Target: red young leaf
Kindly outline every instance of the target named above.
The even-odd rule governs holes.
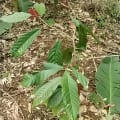
[[[39,15],[35,9],[33,8],[31,8],[27,11],[33,16],[29,17],[31,18],[34,19],[32,18],[37,18]]]

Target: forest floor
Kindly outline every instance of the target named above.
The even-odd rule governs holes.
[[[77,38],[73,38],[74,34],[71,28],[71,21],[70,17],[72,16],[78,19],[83,22],[89,26],[92,26],[94,34],[101,40],[102,44],[97,44],[90,35],[88,38],[88,42],[87,47],[85,51],[81,53],[76,53],[73,58],[71,65],[74,66],[76,65],[79,66],[79,70],[89,79],[89,92],[95,90],[95,73],[100,62],[105,56],[116,55],[120,55],[120,24],[117,22],[104,15],[106,20],[100,24],[98,20],[97,22],[98,12],[102,9],[96,4],[88,2],[90,1],[85,2],[84,0],[76,0],[72,2],[69,2],[69,6],[62,5],[58,5],[56,9],[57,10],[53,9],[53,4],[46,4],[48,7],[48,17],[53,17],[57,23],[53,27],[47,26],[43,21],[39,20],[28,20],[24,22],[15,24],[10,31],[0,36],[0,120],[56,120],[59,118],[54,117],[51,112],[44,106],[38,106],[35,110],[31,110],[31,102],[32,96],[31,98],[32,91],[31,93],[32,88],[23,88],[20,83],[24,74],[25,73],[43,69],[42,68],[42,63],[46,60],[48,51],[52,46],[58,38],[64,42],[64,46],[72,46],[72,40]],[[14,42],[20,35],[34,27],[41,27],[41,33],[37,39],[21,58],[15,59],[10,56],[10,49]],[[104,116],[108,113],[106,109],[98,109],[92,104],[88,105],[83,103],[80,108],[80,112],[81,116],[78,120],[105,120]],[[0,11],[1,16],[5,14],[10,14],[13,10],[10,4],[10,0],[2,3],[0,0]],[[85,100],[84,95],[81,94],[80,99]],[[120,120],[120,117],[115,116],[114,120]],[[86,96],[89,93],[84,93]],[[39,1],[41,0],[36,0]]]

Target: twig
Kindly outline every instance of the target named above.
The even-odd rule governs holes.
[[[63,69],[70,72],[72,71],[72,70],[68,68]]]
[[[66,33],[62,31],[61,31],[58,29],[49,25],[40,17],[39,18],[44,24],[50,28],[60,31],[61,34],[62,32],[63,36],[65,36],[71,40],[73,39]],[[61,29],[63,27],[57,26],[58,27]]]
[[[118,54],[118,52],[113,51],[105,49],[104,51],[103,49],[103,51],[114,54]]]
[[[77,28],[73,28],[73,35],[72,39],[73,45],[73,53],[74,53],[76,49],[75,44],[75,39],[76,35],[75,37],[76,29]]]
[[[95,57],[93,58],[95,59],[99,59],[107,57],[120,57],[120,55],[102,55],[104,56]],[[90,57],[85,60],[89,60],[93,59],[92,57]]]
[[[70,7],[64,4],[64,3],[60,3],[62,6],[68,9]]]

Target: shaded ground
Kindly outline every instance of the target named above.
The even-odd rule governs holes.
[[[106,26],[101,27],[100,29],[97,25],[96,19],[92,17],[88,10],[84,9],[84,4],[78,0],[70,2],[67,8],[59,4],[57,8],[57,13],[54,14],[54,9],[52,9],[52,5],[48,4],[50,7],[49,13],[46,17],[50,16],[55,17],[56,23],[54,27],[50,27],[45,25],[41,20],[29,20],[25,22],[16,24],[13,27],[8,33],[3,34],[0,38],[0,68],[1,74],[0,79],[0,120],[57,120],[57,118],[53,117],[50,111],[45,108],[45,106],[40,106],[33,110],[31,110],[31,105],[32,99],[31,92],[32,88],[27,89],[22,87],[20,84],[23,75],[27,72],[31,72],[35,70],[41,70],[42,64],[46,59],[48,51],[56,40],[58,38],[64,42],[64,47],[68,46],[72,46],[73,32],[70,26],[71,21],[70,16],[76,17],[80,20],[93,27],[93,32],[99,37],[102,42],[102,44],[97,45],[92,38],[88,35],[89,42],[86,51],[80,54],[76,52],[72,61],[72,65],[79,65],[79,70],[87,76],[90,82],[89,87],[89,91],[86,93],[82,93],[80,97],[81,101],[85,100],[84,94],[87,95],[91,91],[95,90],[95,83],[94,85],[95,78],[95,74],[98,65],[103,58],[108,55],[118,55],[120,52],[120,27],[119,23],[113,22],[111,23],[108,19]],[[23,57],[16,59],[10,57],[10,49],[12,45],[18,36],[36,26],[42,28],[42,32],[37,39]],[[104,120],[104,115],[106,114],[106,110],[97,110],[94,105],[90,104],[91,105],[82,104],[80,110],[82,114],[80,120]],[[7,3],[0,3],[0,9],[4,12],[0,14],[6,14],[11,12],[10,4],[6,2]],[[115,120],[120,120],[118,116]],[[89,4],[89,2],[86,3]]]

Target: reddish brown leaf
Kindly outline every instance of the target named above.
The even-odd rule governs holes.
[[[30,8],[28,11],[28,14],[29,12],[32,16],[29,18],[33,18],[31,19],[36,18],[39,16],[39,15],[35,9],[34,8]]]

